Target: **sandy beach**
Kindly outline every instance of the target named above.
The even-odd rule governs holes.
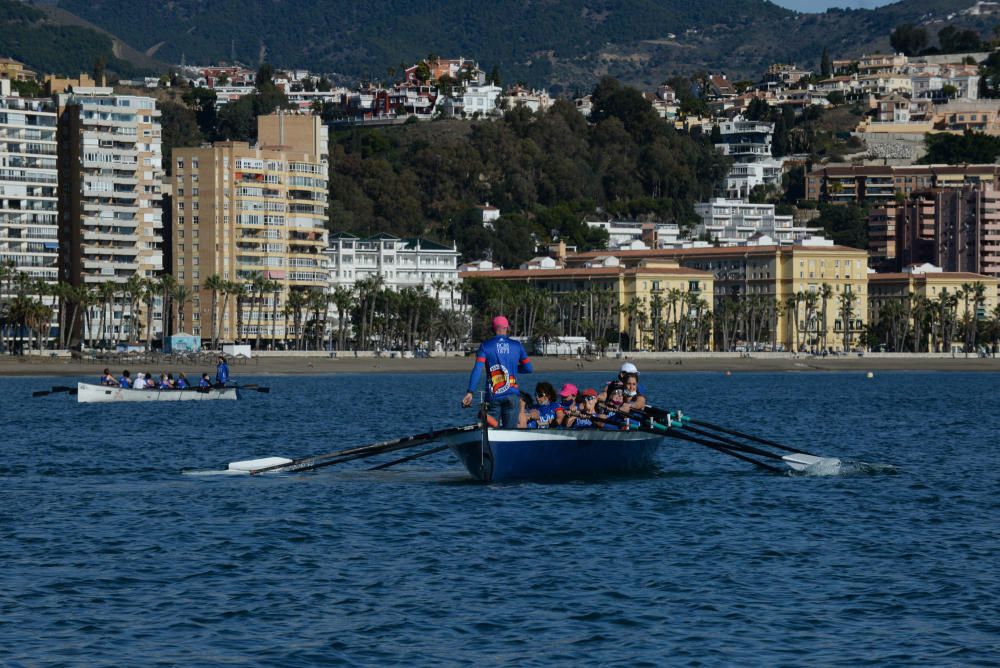
[[[812,371],[853,372],[882,371],[962,371],[993,372],[1000,371],[1000,359],[957,356],[953,357],[813,357],[809,356],[748,358],[703,356],[695,357],[633,360],[642,372],[808,372]],[[471,368],[472,358],[446,357],[425,359],[330,357],[259,357],[248,360],[237,360],[231,363],[232,375],[312,375],[338,373],[421,373],[466,372]],[[98,376],[105,365],[117,374],[121,371],[114,363],[99,363],[43,357],[0,357],[0,376],[72,376],[84,379]],[[608,358],[591,361],[572,358],[534,357],[535,372],[616,371],[624,359]],[[165,364],[161,362],[142,363],[146,368],[133,368],[153,373],[185,371],[189,376],[203,372],[214,373],[214,367],[192,368],[191,364]]]

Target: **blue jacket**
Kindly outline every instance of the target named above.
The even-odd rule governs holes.
[[[132,382],[128,377],[122,376],[119,380],[119,386],[122,388],[132,388]]]
[[[516,374],[533,373],[532,365],[521,343],[504,336],[495,336],[481,344],[477,352],[475,364],[469,378],[468,391],[474,393],[479,388],[484,367],[487,374],[488,395],[489,399],[519,394]]]
[[[228,381],[229,377],[229,372],[228,365],[224,362],[220,362],[217,366],[216,383],[220,384],[224,384]]]

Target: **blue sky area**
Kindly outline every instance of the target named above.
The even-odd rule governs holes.
[[[896,0],[781,0],[771,0],[776,4],[791,9],[802,12],[822,12],[831,7],[862,8],[869,9],[885,5]]]

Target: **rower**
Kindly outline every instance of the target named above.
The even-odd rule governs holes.
[[[129,370],[124,370],[121,377],[118,382],[119,388],[127,389],[132,387],[132,383]]]
[[[203,373],[199,382],[199,387],[204,388],[211,388],[212,384],[209,378],[209,373]]]
[[[108,368],[104,368],[99,384],[106,386],[118,386],[118,381],[116,381],[114,377]]]
[[[175,383],[175,389],[185,389],[190,387],[189,383],[184,372],[179,372],[178,378]]]
[[[229,378],[229,369],[224,356],[220,354],[218,361],[215,382],[216,386],[225,386]]]

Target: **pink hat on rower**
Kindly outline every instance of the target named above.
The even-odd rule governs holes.
[[[564,397],[575,397],[578,393],[578,389],[575,385],[570,383],[566,383],[559,392],[559,396]]]
[[[494,331],[503,328],[509,328],[509,324],[508,319],[504,316],[500,315],[493,318],[492,323],[492,327]]]

